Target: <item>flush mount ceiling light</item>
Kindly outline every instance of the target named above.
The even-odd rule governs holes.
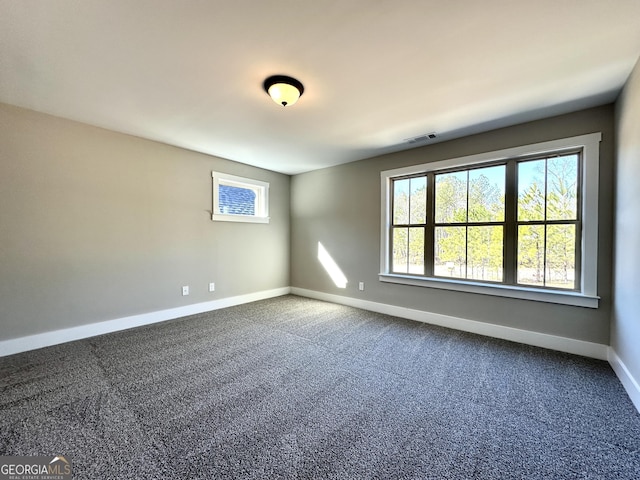
[[[295,104],[304,91],[304,88],[301,82],[291,77],[280,75],[276,75],[266,78],[263,84],[264,89],[274,101],[278,104],[286,107]]]

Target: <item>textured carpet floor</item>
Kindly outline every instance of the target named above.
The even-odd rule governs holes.
[[[72,460],[76,479],[278,479],[640,479],[640,417],[607,363],[431,326],[346,307],[293,296],[286,296],[62,345],[0,359],[0,455],[63,455]]]

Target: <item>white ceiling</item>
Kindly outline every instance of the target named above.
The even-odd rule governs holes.
[[[640,0],[79,0],[0,0],[0,101],[289,174],[294,174],[411,147],[405,139],[436,131],[438,141],[614,101],[640,54]],[[262,89],[263,80],[274,73],[297,77],[305,86],[305,93],[296,105],[285,109],[273,103]]]

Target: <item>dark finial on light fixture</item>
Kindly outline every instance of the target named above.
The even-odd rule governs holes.
[[[282,75],[275,75],[267,78],[263,84],[263,88],[276,103],[286,107],[295,104],[304,91],[304,88],[301,82],[291,77]]]

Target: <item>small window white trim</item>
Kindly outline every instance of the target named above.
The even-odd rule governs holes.
[[[218,221],[256,223],[269,223],[270,219],[269,214],[269,183],[261,181],[219,172],[212,172],[213,188],[213,202],[212,221]],[[232,214],[222,213],[219,202],[219,190],[220,184],[238,187],[253,190],[256,194],[254,209],[255,215]]]
[[[445,160],[389,170],[381,171],[381,200],[380,265],[379,281],[384,282],[460,291],[594,308],[598,308],[599,300],[597,293],[598,225],[599,151],[599,144],[602,137],[601,132],[589,134]],[[389,262],[389,238],[392,178],[415,173],[433,171],[494,161],[548,154],[553,152],[573,148],[581,148],[583,153],[582,245],[581,264],[581,292],[576,292],[549,290],[510,285],[494,285],[464,280],[457,280],[417,277],[391,273]]]

